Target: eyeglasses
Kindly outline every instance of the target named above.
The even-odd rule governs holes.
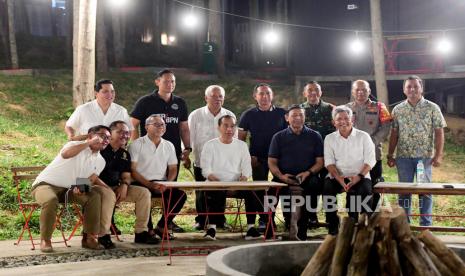
[[[104,133],[97,133],[95,134],[104,140],[110,140],[111,137],[107,135]]]
[[[152,125],[157,128],[165,127],[165,124],[163,123],[150,123],[146,125]]]

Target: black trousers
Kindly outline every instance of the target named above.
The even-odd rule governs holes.
[[[256,195],[253,191],[238,191],[231,196],[234,198],[243,198],[245,201],[245,206],[246,212],[247,224],[255,224],[255,220],[256,214],[255,214],[259,209],[259,202]],[[205,195],[207,204],[206,211],[210,213],[222,213],[225,211],[226,199],[229,194],[225,191],[204,191]],[[215,214],[213,215],[208,215],[208,224],[212,224],[221,225],[221,223],[224,223],[224,214]]]
[[[164,202],[164,206],[168,206],[170,213],[178,213],[183,207],[187,198],[186,194],[182,191],[178,189],[171,189],[171,201],[169,198],[170,194],[170,190],[168,188],[163,194]],[[165,218],[164,214],[165,210],[157,224],[158,227],[163,228],[165,224]],[[152,210],[150,210],[148,225],[148,230],[154,229],[153,225],[152,216]],[[161,198],[161,192],[155,191],[150,190],[152,198]],[[170,215],[167,219],[168,225],[172,222],[175,216],[176,215]],[[132,185],[140,186],[147,188],[138,182],[134,182]],[[150,180],[156,182],[163,182],[158,180]],[[169,207],[168,204],[168,200],[169,201]]]
[[[330,231],[335,229],[337,230],[339,226],[339,218],[337,214],[337,208],[334,210],[328,210],[328,209],[325,203],[328,202],[333,202],[337,203],[336,195],[340,193],[344,192],[344,190],[340,184],[334,179],[326,178],[325,183],[323,189],[323,205],[325,209],[326,215],[326,219],[329,226]],[[360,182],[356,184],[347,192],[346,197],[346,206],[349,210],[349,216],[353,218],[356,222],[358,219],[358,213],[353,208],[356,202],[355,200],[356,196],[359,196],[361,200],[360,202],[366,199],[366,197],[372,195],[372,187],[371,180],[364,178]],[[365,209],[362,205],[361,213],[369,213],[370,210]],[[368,206],[371,206],[371,200],[368,202]]]
[[[204,213],[207,211],[206,208],[206,200],[205,191],[195,191],[196,198],[195,202],[196,208],[196,212],[199,213]],[[199,167],[194,166],[194,173],[195,181],[203,182],[207,180],[206,179],[202,174],[202,169]],[[202,227],[204,227],[206,222],[207,216],[205,215],[198,215],[195,217],[195,221]],[[222,215],[222,219],[220,220],[218,224],[221,225],[225,225],[223,224],[227,221],[224,215]]]
[[[258,159],[258,163],[259,163],[256,167],[252,167],[252,179],[255,181],[268,181],[269,170],[267,157],[263,158],[259,157]],[[257,210],[263,211],[265,191],[263,190],[256,190],[255,193],[260,201],[257,205],[258,209]],[[267,223],[268,219],[266,214],[259,214],[259,221],[263,223]],[[270,189],[268,193],[268,195],[275,195],[276,193],[276,189]]]
[[[372,181],[372,186],[376,185],[377,183],[381,181],[382,177],[382,161],[380,160],[378,160],[375,165],[370,171],[370,177]],[[375,210],[376,206],[377,206],[380,199],[380,194],[378,193],[373,193],[372,206],[372,210]]]

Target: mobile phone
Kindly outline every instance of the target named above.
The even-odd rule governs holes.
[[[443,186],[443,188],[452,189],[455,187],[453,185],[445,184],[441,186]]]

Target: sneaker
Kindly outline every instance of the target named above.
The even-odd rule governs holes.
[[[109,234],[107,234],[101,237],[98,237],[98,243],[102,245],[105,249],[114,249],[115,247],[114,243],[111,240],[111,238]]]
[[[245,238],[245,240],[251,240],[260,239],[262,235],[259,232],[255,227],[251,227],[247,232]]]
[[[148,244],[156,244],[160,241],[155,237],[157,236],[152,236],[146,231],[144,231],[140,233],[135,233],[135,237],[134,241],[135,243]]]
[[[176,233],[183,233],[186,231],[178,225],[173,221],[172,222],[168,224],[169,231],[170,230],[171,230]]]
[[[213,228],[209,228],[204,236],[205,239],[216,240],[216,230]]]
[[[266,225],[267,227],[266,223],[260,220],[259,221],[258,232],[262,234],[264,234],[266,230]]]
[[[112,224],[112,227],[110,227],[111,234],[114,235],[121,235],[122,233],[120,229],[119,230],[115,224]]]
[[[301,230],[303,231],[298,231],[297,235],[297,239],[300,241],[306,241],[307,239],[307,233],[306,229],[305,231]]]

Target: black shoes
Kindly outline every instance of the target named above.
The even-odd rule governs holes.
[[[135,237],[134,241],[135,243],[146,244],[156,244],[160,241],[155,237],[157,236],[152,236],[146,231],[144,231],[140,233],[135,233]]]
[[[247,232],[245,238],[245,240],[251,240],[260,239],[262,235],[260,233],[255,227],[251,227]]]
[[[114,243],[111,240],[110,234],[106,234],[106,235],[99,237],[98,238],[98,243],[102,245],[105,249],[114,249],[115,247]]]
[[[204,236],[205,239],[216,240],[216,230],[213,228],[209,228]]]
[[[169,231],[170,230],[171,230],[176,233],[183,233],[186,231],[178,225],[173,221],[172,222],[168,224]]]

